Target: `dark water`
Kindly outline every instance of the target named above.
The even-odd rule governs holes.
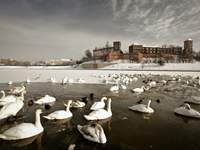
[[[77,124],[84,124],[88,121],[84,120],[83,114],[88,114],[90,105],[91,105],[92,101],[88,103],[86,108],[80,109],[71,109],[73,115],[73,119],[63,122],[48,121],[41,117],[42,124],[44,128],[44,133],[41,135],[25,141],[11,142],[0,141],[0,150],[67,150],[70,143],[71,144],[76,144],[75,150],[99,150],[103,149],[108,150],[168,150],[176,149],[189,150],[200,150],[200,120],[180,117],[174,114],[173,109],[182,104],[184,100],[189,99],[193,95],[198,95],[198,88],[183,85],[182,83],[177,83],[168,85],[169,89],[173,89],[172,91],[166,90],[166,87],[161,87],[153,89],[141,95],[136,95],[130,92],[131,87],[137,87],[143,83],[139,83],[131,85],[126,91],[121,91],[117,94],[111,93],[109,91],[109,85],[84,85],[76,84],[63,86],[59,84],[43,83],[34,83],[27,85],[26,104],[25,108],[19,114],[20,117],[14,122],[8,123],[5,121],[1,121],[1,132],[15,124],[23,122],[34,122],[34,116],[36,108],[40,107],[44,110],[41,116],[60,109],[64,109],[63,102],[72,99],[78,99],[82,97],[89,96],[90,93],[94,93],[95,99],[96,100],[102,96],[110,96],[112,99],[112,109],[113,115],[111,119],[100,122],[103,126],[107,139],[107,143],[104,145],[93,143],[86,140],[80,135],[76,128]],[[144,99],[144,103],[147,103],[148,98],[152,100],[151,107],[155,110],[154,114],[150,116],[128,110],[128,106],[133,106],[139,99]],[[57,97],[56,103],[52,106],[50,110],[45,110],[43,106],[34,105],[32,106],[28,106],[28,101],[38,99],[46,94]],[[5,89],[9,87],[4,84],[0,84],[0,89]],[[200,111],[200,106],[192,105],[192,107]],[[158,98],[161,102],[159,103],[155,102]]]

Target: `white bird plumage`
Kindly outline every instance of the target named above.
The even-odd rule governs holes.
[[[184,116],[196,118],[200,118],[200,113],[196,110],[191,108],[189,104],[185,103],[184,105],[175,109],[174,112],[177,114]]]
[[[81,108],[85,106],[86,104],[85,103],[78,100],[73,100],[71,106],[73,108]]]
[[[90,123],[92,124],[84,125],[85,126],[77,125],[77,127],[78,131],[82,134],[84,138],[90,141],[98,143],[105,144],[107,141],[104,131],[101,125],[96,123]]]
[[[94,110],[103,109],[105,106],[105,102],[103,101],[107,100],[107,97],[102,97],[100,101],[96,102],[94,102],[90,109],[90,110]]]
[[[66,110],[58,110],[53,112],[46,116],[42,116],[45,118],[49,120],[58,120],[65,119],[69,118],[73,116],[70,110],[70,106],[72,102],[72,100],[69,100],[67,104],[68,105],[64,104],[66,108]]]
[[[115,85],[109,88],[111,89],[108,89],[112,92],[118,92],[119,90],[119,86],[117,85]]]
[[[152,100],[149,100],[147,105],[143,104],[139,104],[129,107],[127,107],[131,110],[145,113],[154,113],[154,110],[150,107],[151,101]]]
[[[45,96],[41,98],[36,101],[33,102],[36,104],[43,104],[52,103],[56,101],[56,98],[48,95],[45,95]]]
[[[6,140],[17,140],[29,138],[37,135],[43,132],[44,129],[43,128],[40,121],[40,114],[43,112],[39,109],[37,110],[36,111],[36,115],[35,124],[31,123],[22,123],[17,125],[13,127],[12,127],[1,134],[0,133],[0,138]]]
[[[112,116],[111,107],[111,98],[109,98],[107,102],[107,109],[101,109],[95,110],[89,113],[89,115],[84,115],[85,119],[88,120],[100,120],[110,118]]]

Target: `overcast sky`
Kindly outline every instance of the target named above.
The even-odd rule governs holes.
[[[55,58],[70,58],[77,59],[81,57],[86,49],[92,50],[96,47],[103,47],[108,40],[111,45],[113,40],[121,40],[123,51],[128,50],[128,44],[137,43],[153,46],[165,44],[171,44],[183,46],[183,41],[188,38],[193,38],[195,49],[200,50],[200,0],[0,0],[0,57],[11,58],[22,60],[43,60]]]

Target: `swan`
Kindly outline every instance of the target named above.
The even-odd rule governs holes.
[[[26,92],[26,87],[23,85],[19,87],[15,87],[9,90],[11,91],[9,93],[13,94],[17,94],[16,95],[21,93],[22,92]]]
[[[24,105],[24,101],[23,103],[24,98],[22,97],[18,97],[16,100],[16,101],[5,104],[0,110],[0,120],[1,120],[8,117],[12,116],[16,116],[17,113],[21,110]]]
[[[9,80],[8,85],[12,85],[13,83],[14,82],[10,81]]]
[[[112,116],[111,107],[111,98],[109,98],[107,104],[107,110],[105,109],[101,109],[95,110],[90,113],[88,114],[90,115],[84,115],[85,119],[88,120],[100,120],[110,118]]]
[[[53,112],[46,116],[42,116],[45,118],[49,120],[57,120],[66,119],[72,117],[72,113],[70,111],[70,109],[69,109],[72,102],[72,100],[69,100],[67,106],[65,103],[64,105],[66,106],[66,110],[58,110]]]
[[[146,113],[154,113],[154,110],[150,107],[151,101],[152,100],[149,100],[147,105],[143,104],[139,104],[129,107],[130,110],[141,112]]]
[[[63,85],[67,83],[68,78],[66,77],[64,77],[62,81],[62,83]]]
[[[90,141],[98,143],[105,144],[107,141],[104,131],[101,125],[97,123],[90,123],[90,124],[82,126],[81,125],[77,125],[77,127],[78,131],[82,134],[84,138]]]
[[[198,96],[192,96],[192,99],[188,101],[188,102],[196,104],[200,104],[200,97]]]
[[[121,87],[124,91],[125,90],[128,88],[124,85],[121,85]]]
[[[184,105],[175,109],[174,112],[177,114],[189,117],[200,118],[200,113],[196,110],[191,108],[189,104],[187,103],[184,104]]]
[[[15,102],[16,100],[20,98],[20,99],[24,101],[24,92],[22,92],[20,97],[17,97],[13,95],[5,96],[5,92],[3,91],[0,92],[4,94],[3,95],[1,99],[0,100],[0,106],[6,105],[7,104],[11,102]]]
[[[45,96],[41,98],[36,101],[33,102],[36,104],[43,104],[52,103],[56,101],[56,98],[48,95],[45,95]]]
[[[152,87],[156,87],[156,81],[152,81],[147,84],[152,88]]]
[[[144,86],[140,87],[142,88],[136,88],[132,89],[132,92],[135,93],[139,93],[139,94],[144,92],[145,91],[149,89]]]
[[[78,81],[78,83],[86,83],[86,81],[84,79],[80,78],[76,81]]]
[[[85,103],[78,100],[73,100],[71,106],[73,108],[81,108],[85,106],[86,104]]]
[[[115,86],[110,87],[110,89],[108,89],[112,92],[116,92],[119,91],[119,86],[117,85],[113,85]]]
[[[26,79],[26,83],[29,84],[31,81],[29,77]]]
[[[70,144],[68,148],[68,150],[74,150],[76,146],[75,144]]]
[[[70,78],[68,79],[68,83],[74,83],[74,80]]]
[[[37,135],[43,132],[44,129],[43,128],[40,121],[40,114],[42,113],[41,109],[37,109],[36,111],[36,115],[35,124],[31,123],[22,123],[10,128],[1,134],[0,133],[0,138],[6,140],[17,140],[29,138]]]
[[[56,83],[57,82],[55,78],[56,77],[51,77],[50,79],[51,83]]]
[[[103,101],[107,100],[107,97],[102,97],[100,101],[98,102],[93,102],[95,103],[91,106],[90,110],[96,110],[101,109],[105,107],[105,102]]]

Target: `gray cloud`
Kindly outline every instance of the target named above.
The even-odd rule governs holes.
[[[196,49],[199,48],[200,16],[200,0],[176,0],[178,1],[170,0],[109,0],[27,0],[9,0],[3,1],[0,1],[0,51],[1,57],[7,57],[21,59],[28,59],[33,60],[57,58],[61,58],[63,57],[76,59],[81,57],[85,49],[92,49],[97,46],[100,47],[105,45],[106,41],[121,40],[123,45],[124,50],[128,50],[128,45],[134,42],[138,42],[148,45],[161,45],[164,43],[183,45],[183,40],[190,37],[194,39]]]

